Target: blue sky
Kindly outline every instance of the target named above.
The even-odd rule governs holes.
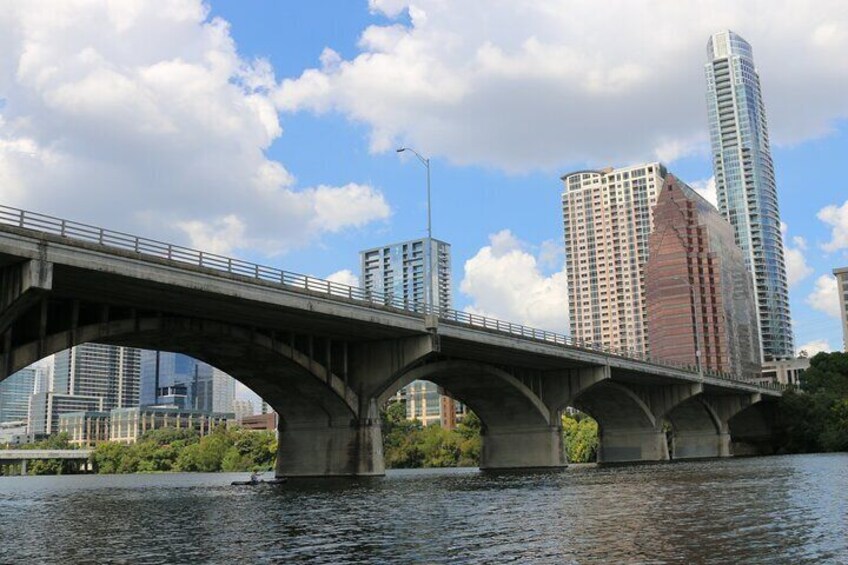
[[[265,0],[172,0],[156,8],[130,2],[110,5],[91,0],[74,7],[20,2],[0,22],[0,197],[5,203],[231,254],[294,271],[349,281],[357,274],[359,249],[426,235],[425,172],[417,160],[396,155],[394,147],[407,144],[432,157],[433,235],[452,244],[455,307],[566,332],[559,176],[572,170],[661,159],[679,177],[705,190],[712,175],[708,152],[703,70],[708,33],[730,27],[751,41],[762,80],[793,282],[790,292],[797,345],[838,349],[842,340],[831,269],[848,264],[848,192],[841,167],[848,152],[848,10],[843,2],[821,0],[814,11],[795,2],[712,2],[670,6],[657,1],[588,3],[566,0],[513,3],[382,0],[328,0],[300,3]]]

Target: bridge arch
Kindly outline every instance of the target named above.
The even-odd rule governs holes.
[[[355,392],[345,385],[344,381],[321,364],[290,345],[242,327],[206,320],[175,317],[149,317],[120,319],[56,331],[38,340],[20,344],[5,355],[4,374],[9,375],[50,355],[80,344],[91,342],[184,353],[220,369],[256,392],[277,411],[288,424],[315,422],[316,414],[329,425],[346,425],[359,414],[359,400]]]
[[[671,435],[670,458],[676,460],[720,457],[729,455],[729,446],[726,424],[714,407],[703,395],[699,394],[677,405],[667,413],[666,417],[671,426]]]
[[[442,359],[414,366],[403,372],[387,387],[379,393],[378,400],[382,404],[389,400],[397,391],[415,380],[426,380],[441,386],[452,397],[469,406],[480,419],[482,440],[480,469],[493,469],[539,467],[559,467],[565,465],[561,436],[561,425],[537,394],[520,380],[503,369],[482,362]]]
[[[615,462],[666,461],[669,457],[662,420],[656,416],[642,397],[629,387],[624,384],[610,380],[602,380],[579,393],[572,401],[574,407],[590,415],[598,422],[599,436],[598,463]]]

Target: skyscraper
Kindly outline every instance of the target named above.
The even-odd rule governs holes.
[[[652,355],[661,359],[701,368],[705,371],[727,373],[753,380],[760,376],[760,357],[756,310],[753,299],[753,286],[740,249],[736,246],[732,229],[714,207],[689,187],[670,174],[666,178],[653,212],[654,227],[649,240],[649,254],[644,273],[647,308],[647,329]]]
[[[666,173],[665,166],[655,162],[616,169],[580,171],[563,176],[564,188],[562,199],[571,335],[578,339],[634,354],[646,354],[649,350],[645,328],[645,306],[643,268],[648,255],[648,239],[652,225],[652,210]]]
[[[86,343],[56,354],[54,362],[53,391],[57,394],[92,397],[103,398],[103,410],[126,407],[137,406],[139,401],[140,349],[93,343]]]
[[[430,283],[433,289],[433,307],[451,307],[451,270],[450,245],[442,241],[424,238],[370,249],[360,252],[361,272],[361,284],[365,290],[392,295],[411,304],[425,304],[427,294],[427,276],[431,259],[435,269],[430,275]]]
[[[766,119],[758,74],[754,64],[751,46],[732,30],[713,34],[707,45],[708,61],[706,65],[707,97],[711,144],[719,211],[733,226],[736,243],[742,250],[747,266],[753,277],[762,355],[767,360],[794,357],[793,339],[788,299],[788,289],[774,171],[769,145]]]

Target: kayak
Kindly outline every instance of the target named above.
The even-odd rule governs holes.
[[[288,480],[284,478],[274,478],[276,479],[260,480],[256,482],[248,481],[234,481],[230,484],[233,486],[256,486],[265,484],[266,485],[276,485],[285,483]]]

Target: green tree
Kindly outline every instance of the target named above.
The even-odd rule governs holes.
[[[568,461],[574,463],[583,463],[596,461],[599,442],[598,426],[595,420],[585,415],[579,413],[574,417],[567,414],[562,415],[563,438]]]
[[[801,376],[799,393],[791,389],[784,393],[779,404],[783,443],[782,452],[848,451],[848,353],[840,352],[826,353],[822,352],[810,359],[810,366]]]

